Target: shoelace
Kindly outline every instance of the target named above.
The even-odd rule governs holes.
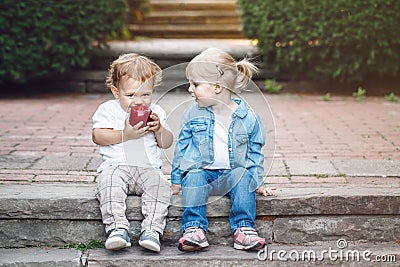
[[[240,230],[244,235],[249,236],[258,236],[258,234],[253,228],[247,227],[241,227]]]
[[[149,230],[145,230],[144,233],[146,236],[149,236],[153,238],[158,240],[159,237],[157,232],[155,231]]]
[[[196,232],[198,228],[196,227],[190,227],[186,229],[184,235],[187,236],[185,235],[190,235]]]
[[[125,232],[125,230],[123,229],[116,229],[109,235],[112,236],[119,235],[124,236]]]

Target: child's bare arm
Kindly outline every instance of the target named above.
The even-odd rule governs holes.
[[[122,131],[120,130],[116,130],[104,128],[94,128],[92,132],[92,139],[95,144],[103,146],[115,144],[123,142],[122,141]]]
[[[140,122],[133,127],[129,124],[129,120],[126,120],[125,126],[124,130],[116,130],[108,128],[94,128],[92,132],[92,139],[95,144],[103,146],[111,145],[121,143],[128,140],[132,139],[136,139],[141,137],[145,135],[148,131],[148,126],[138,129],[144,122]]]
[[[162,126],[160,126],[159,130],[154,132],[155,133],[155,137],[157,141],[158,146],[161,148],[166,149],[170,147],[172,145],[173,141],[173,135],[171,131],[167,129]]]

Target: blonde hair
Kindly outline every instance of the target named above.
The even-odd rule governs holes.
[[[208,48],[191,60],[186,69],[186,76],[190,81],[192,74],[196,74],[208,82],[215,82],[219,81],[225,87],[234,92],[237,92],[244,88],[249,82],[253,75],[258,69],[255,65],[245,58],[239,61],[237,61],[228,53],[217,48]]]
[[[106,85],[109,89],[112,86],[118,87],[120,81],[122,77],[127,77],[132,78],[143,83],[149,80],[153,80],[153,88],[157,86],[161,83],[162,74],[161,73],[161,69],[158,65],[148,58],[144,56],[133,53],[119,55],[118,59],[114,60],[110,66],[109,73],[106,79]]]

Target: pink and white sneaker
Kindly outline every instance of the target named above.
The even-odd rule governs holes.
[[[185,230],[185,231],[183,235],[179,240],[178,249],[181,251],[194,251],[201,250],[209,246],[209,244],[205,235],[205,233],[203,229],[196,227],[190,227]]]
[[[264,248],[265,244],[265,239],[258,236],[258,234],[255,229],[254,229],[250,227],[239,227],[234,233],[234,248],[240,250],[258,250]]]

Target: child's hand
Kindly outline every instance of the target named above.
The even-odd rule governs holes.
[[[125,122],[125,127],[123,131],[123,141],[125,141],[133,139],[137,139],[143,136],[148,133],[149,129],[149,127],[147,126],[140,128],[143,123],[142,121],[138,122],[136,125],[132,126],[131,126],[129,122],[129,117]]]
[[[149,128],[148,130],[150,131],[157,132],[160,128],[161,127],[160,120],[157,114],[153,112],[152,112],[150,116],[150,117],[153,121],[147,123],[147,125]]]
[[[172,184],[171,187],[173,196],[174,195],[175,195],[179,193],[181,189],[181,185],[179,184]]]
[[[276,190],[276,187],[268,187],[264,185],[264,186],[259,187],[256,191],[257,194],[265,196],[275,196],[275,192],[274,194],[273,190]]]

